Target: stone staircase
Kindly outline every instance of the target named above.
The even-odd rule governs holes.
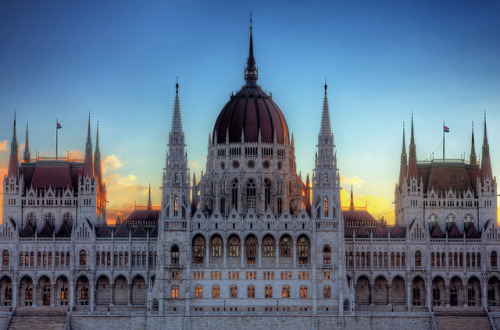
[[[44,307],[35,308],[31,307],[20,307],[16,309],[8,327],[9,330],[25,330],[48,329],[52,330],[53,329],[62,330],[65,324],[67,311],[67,306],[53,307]]]
[[[467,330],[476,329],[480,330],[487,329],[492,329],[491,324],[487,315],[482,309],[478,308],[462,309],[463,308],[458,309],[442,310],[434,310],[434,316],[439,330]]]

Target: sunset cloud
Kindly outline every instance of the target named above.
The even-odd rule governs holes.
[[[103,174],[107,173],[109,169],[114,170],[118,169],[123,167],[123,164],[120,159],[120,155],[113,154],[104,158],[103,162],[102,163],[102,168]]]
[[[382,216],[390,224],[394,224],[395,220],[394,211],[394,206],[391,201],[384,197],[358,194],[354,194],[354,203],[355,207],[363,208],[366,206],[368,211],[373,217],[377,219]],[[350,207],[350,191],[341,190],[341,195],[342,207]]]
[[[352,185],[358,187],[364,186],[363,185],[365,181],[362,179],[356,176],[355,176],[351,178],[340,175],[340,178],[341,184],[348,186],[346,185]]]
[[[8,150],[7,147],[7,145],[8,141],[6,140],[4,140],[0,142],[0,152],[4,152]]]

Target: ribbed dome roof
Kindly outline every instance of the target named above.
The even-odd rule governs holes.
[[[259,128],[261,135],[261,142],[268,143],[273,143],[275,138],[277,144],[288,144],[289,138],[287,123],[281,111],[274,101],[265,93],[261,89],[257,84],[258,76],[258,71],[253,53],[253,49],[252,26],[250,32],[250,41],[249,54],[245,71],[245,77],[246,83],[236,95],[232,96],[230,100],[224,107],[220,113],[214,126],[213,139],[213,143],[225,143],[227,132],[229,135],[229,143],[238,143],[242,142],[242,131],[244,135],[244,142],[258,142]]]
[[[273,143],[275,133],[276,135],[276,143],[283,144],[288,144],[288,129],[286,121],[280,109],[273,100],[256,85],[252,86],[247,84],[235,95],[231,97],[231,99],[224,107],[219,115],[214,128],[214,142],[221,143],[226,143],[226,133],[229,133],[229,143],[240,143],[243,130],[245,142],[258,142],[259,128],[261,132],[261,142]]]

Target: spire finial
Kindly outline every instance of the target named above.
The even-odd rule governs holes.
[[[255,84],[258,79],[258,70],[257,70],[254,56],[253,45],[253,17],[251,12],[250,17],[250,34],[249,51],[249,55],[247,61],[247,66],[245,70],[245,79],[248,85],[249,84]]]
[[[8,176],[14,176],[16,179],[19,178],[19,167],[18,146],[17,140],[16,125],[16,110],[14,116],[13,135],[11,143],[11,151],[10,155],[8,172]]]
[[[178,82],[178,75],[176,78],[176,94],[178,94],[179,83]]]
[[[325,85],[324,83],[325,94],[327,94],[327,81],[325,76]]]
[[[149,181],[149,187],[148,202],[147,209],[150,210],[152,209],[151,196],[151,185]]]
[[[351,184],[351,194],[350,205],[349,210],[351,211],[355,211],[354,203],[353,198],[353,184]]]
[[[23,159],[25,162],[29,162],[31,161],[30,157],[29,144],[29,138],[28,131],[29,125],[28,127],[28,122],[27,120],[26,127],[26,139],[24,152]]]

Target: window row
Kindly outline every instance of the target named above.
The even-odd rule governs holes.
[[[149,266],[156,266],[157,253],[150,251],[148,256],[145,251],[132,252],[130,260],[129,259],[129,251],[119,252],[115,251],[114,253],[110,252],[96,252],[96,257],[95,262],[96,266],[129,266],[129,262],[133,266],[144,266],[148,263]]]
[[[38,252],[35,256],[34,252],[19,252],[19,267],[35,266],[35,262],[38,267],[44,266],[70,266],[70,252],[63,252],[55,251],[53,259],[53,253],[44,251],[45,252]],[[6,250],[4,250],[3,259],[4,266],[7,261],[6,260]]]
[[[346,252],[346,263],[349,267],[353,267],[355,262],[356,267],[369,267],[373,264],[374,267],[389,267],[389,255],[390,257],[390,267],[406,267],[406,256],[404,252],[391,252],[390,256],[387,252],[375,252],[372,254],[369,252],[356,252],[354,260],[353,252]]]
[[[247,290],[246,298],[256,298],[256,290],[254,285],[248,285]],[[308,298],[308,286],[299,286],[298,297],[300,298]],[[211,298],[220,298],[220,285],[214,285],[211,289]],[[229,298],[238,298],[238,287],[235,285],[231,285],[229,288]],[[270,284],[264,287],[264,298],[273,298],[273,288]],[[281,292],[281,298],[290,298],[290,285],[283,285]],[[203,285],[196,285],[194,295],[195,298],[203,298]],[[179,285],[171,285],[171,298],[179,298]],[[323,286],[323,298],[331,298],[331,290],[330,286]]]

